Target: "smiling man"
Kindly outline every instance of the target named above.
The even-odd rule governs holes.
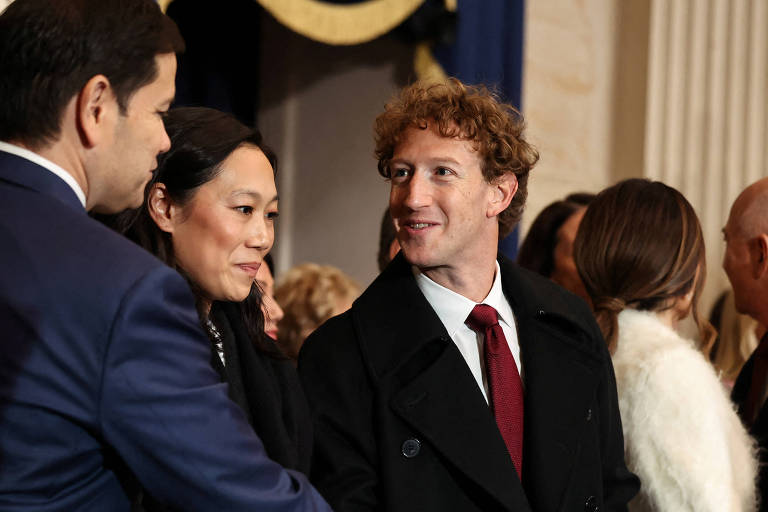
[[[585,303],[544,279],[520,269],[497,253],[497,242],[517,224],[525,203],[528,174],[539,156],[523,137],[522,116],[484,90],[453,81],[432,87],[414,83],[389,104],[376,121],[376,150],[379,172],[391,181],[390,208],[402,251],[346,313],[327,322],[305,343],[298,365],[314,415],[316,442],[312,479],[337,511],[488,511],[623,510],[638,488],[637,479],[626,469],[614,377],[607,348]]]
[[[209,363],[210,345],[199,324],[189,287],[180,275],[143,250],[89,217],[87,211],[110,213],[140,205],[159,154],[171,148],[162,119],[173,98],[177,54],[184,46],[176,27],[153,0],[16,0],[0,16],[0,335],[0,511],[141,511],[139,498],[148,493],[169,509],[191,511],[330,510],[303,475],[287,471],[269,459],[241,410],[227,398],[226,389]]]
[[[751,316],[762,325],[768,325],[768,226],[768,178],[764,178],[747,187],[737,198],[732,206],[727,223],[723,230],[726,246],[723,265],[733,289],[735,305],[738,312]],[[760,511],[768,512],[768,407],[765,400],[768,395],[768,334],[765,334],[754,352],[744,365],[734,385],[732,399],[738,408],[738,413],[745,426],[757,441],[760,449],[760,473],[758,483],[760,498]]]

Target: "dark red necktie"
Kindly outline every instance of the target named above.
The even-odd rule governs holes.
[[[523,419],[524,405],[522,384],[518,368],[498,320],[497,312],[493,307],[483,304],[475,306],[465,322],[473,330],[483,335],[486,372],[489,389],[489,402],[497,424],[519,476],[521,476],[523,444]]]
[[[754,424],[761,409],[765,398],[766,382],[768,378],[768,333],[766,333],[761,340],[755,352],[753,368],[749,392],[747,398],[744,410],[744,418],[750,427]]]

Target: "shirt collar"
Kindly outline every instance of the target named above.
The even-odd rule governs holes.
[[[420,271],[416,266],[412,266],[417,285],[438,316],[451,337],[461,328],[464,327],[466,319],[477,303],[433,281]],[[493,283],[490,291],[482,303],[494,307],[498,313],[500,319],[510,325],[514,325],[514,321],[511,307],[503,294],[500,275],[501,271],[498,262],[495,262],[495,274]]]
[[[64,181],[75,193],[83,207],[85,208],[86,204],[85,194],[80,186],[71,174],[58,165],[43,157],[38,154],[19,146],[2,141],[0,141],[0,150],[28,160],[50,171]]]

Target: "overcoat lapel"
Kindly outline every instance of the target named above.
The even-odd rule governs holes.
[[[352,316],[360,339],[365,341],[371,369],[392,391],[391,409],[452,465],[507,510],[522,511],[530,510],[524,491],[489,408],[469,369],[436,314],[417,287],[409,266],[399,255],[397,260],[359,300],[356,306],[367,313],[385,303],[390,316],[363,314]]]
[[[553,312],[570,310],[552,303],[552,297],[540,297],[538,291],[528,286],[528,281],[521,278],[519,268],[501,260],[504,291],[514,310],[521,350],[525,388],[525,408],[523,481],[528,499],[535,509],[557,510],[568,488],[579,451],[579,439],[592,418],[591,405],[601,378],[601,361],[599,355],[584,348],[587,344],[578,343],[579,338],[587,335],[589,327],[580,317],[569,318]]]

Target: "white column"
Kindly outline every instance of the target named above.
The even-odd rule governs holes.
[[[768,134],[768,108],[766,104],[768,83],[768,3],[764,0],[652,0],[649,49],[645,161],[645,176],[663,181],[683,192],[696,209],[701,219],[707,246],[708,274],[703,306],[706,310],[717,294],[729,284],[720,268],[723,246],[720,231],[726,220],[731,203],[742,189],[750,183],[768,174],[768,153],[766,141]]]

